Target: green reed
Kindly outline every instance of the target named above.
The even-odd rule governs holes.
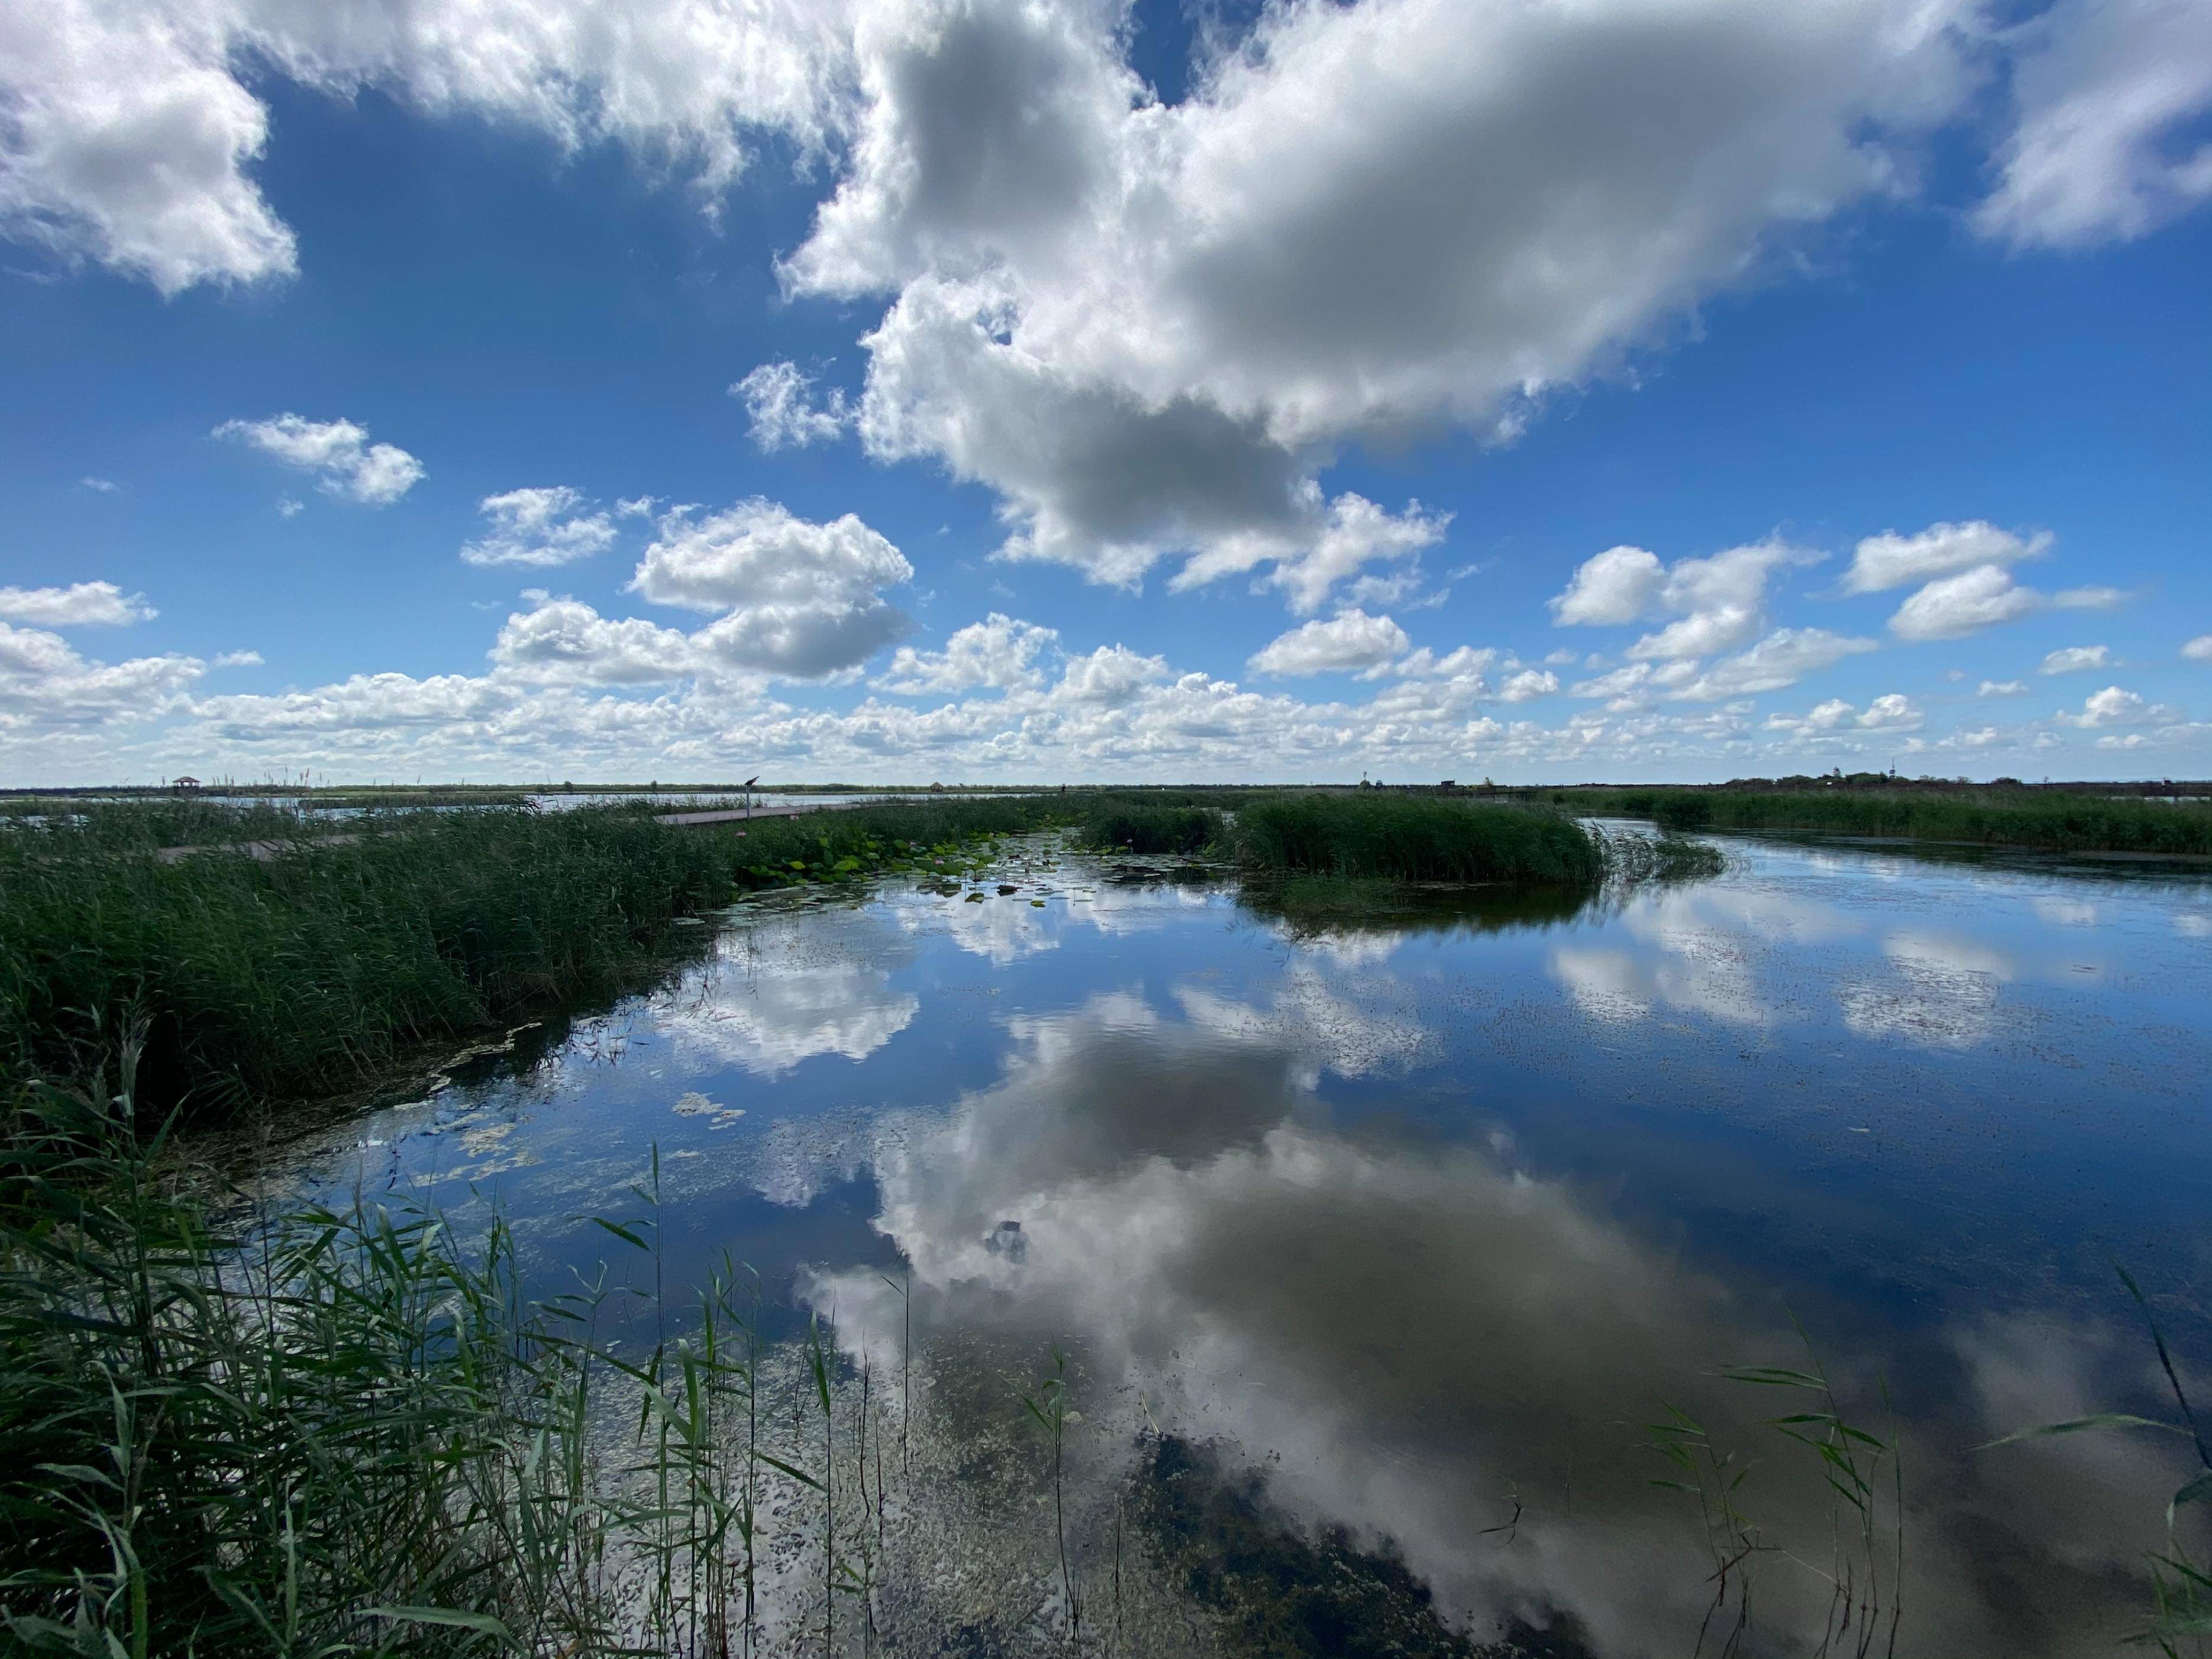
[[[1975,1449],[1986,1450],[2040,1438],[2081,1432],[2145,1430],[2172,1435],[2188,1441],[2196,1467],[2165,1504],[2166,1549],[2149,1557],[2153,1606],[2149,1618],[2128,1638],[2134,1644],[2152,1646],[2169,1659],[2212,1651],[2212,1560],[2199,1559],[2185,1535],[2185,1522],[2200,1511],[2212,1512],[2212,1446],[2187,1395],[2164,1334],[2148,1298],[2132,1275],[2116,1263],[2117,1274],[2142,1314],[2179,1419],[2175,1421],[2110,1411],[2016,1431]]]
[[[137,1087],[145,1110],[187,1103],[196,1114],[224,1115],[250,1100],[306,1097],[358,1085],[410,1048],[628,989],[664,950],[671,921],[726,900],[732,890],[727,846],[616,811],[548,814],[491,810],[357,822],[356,838],[334,846],[309,842],[272,859],[213,851],[169,861],[117,844],[116,835],[61,827],[0,831],[0,1077],[87,1076],[128,1021],[143,1018],[148,1035]]]
[[[1577,790],[1570,797],[1576,810],[1651,818],[1662,828],[1679,830],[1794,829],[2073,852],[2110,851],[2169,854],[2212,855],[2212,805],[2203,803],[1962,788],[1950,790],[1826,788],[1814,790],[1669,789]]]
[[[647,1217],[605,1225],[651,1259],[651,1343],[633,1354],[602,1333],[615,1299],[604,1274],[551,1298],[525,1293],[512,1237],[496,1220],[471,1251],[428,1210],[362,1203],[216,1222],[204,1187],[180,1177],[165,1137],[134,1122],[132,1052],[106,1094],[32,1084],[11,1100],[0,1154],[0,1612],[12,1650],[110,1655],[477,1653],[714,1656],[754,1652],[758,1517],[776,1497],[824,1489],[816,1474],[762,1444],[757,1326],[738,1300],[738,1271],[727,1263],[680,1310],[660,1287],[658,1180],[640,1189]]]
[[[1849,1415],[1802,1327],[1808,1368],[1735,1367],[1723,1374],[1736,1382],[1803,1397],[1800,1408],[1765,1420],[1766,1425],[1806,1452],[1829,1492],[1829,1565],[1819,1571],[1830,1585],[1830,1600],[1817,1653],[1894,1659],[1903,1613],[1902,1589],[1906,1549],[1902,1455],[1894,1426],[1885,1438]],[[1807,1567],[1789,1541],[1771,1539],[1748,1511],[1743,1489],[1751,1465],[1717,1443],[1699,1419],[1662,1401],[1666,1419],[1647,1426],[1650,1447],[1676,1471],[1651,1483],[1695,1496],[1711,1559],[1713,1594],[1692,1650],[1701,1655],[1711,1639],[1723,1659],[1759,1649],[1753,1613],[1757,1574],[1765,1558],[1773,1555]]]
[[[1280,875],[1378,878],[1409,882],[1508,883],[1588,887],[1602,879],[1606,867],[1601,847],[1589,831],[1572,818],[1547,809],[1472,803],[1434,796],[1316,792],[1262,798],[1248,802],[1237,811],[1232,833],[1237,857],[1248,868]]]

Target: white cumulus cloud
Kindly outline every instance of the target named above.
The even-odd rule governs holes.
[[[2075,588],[2050,594],[2017,584],[2006,567],[1989,563],[1933,580],[1910,595],[1889,620],[1888,627],[1899,639],[1918,642],[1956,638],[2048,609],[2109,609],[2128,597],[2119,590],[2104,586]]]
[[[914,568],[893,544],[851,514],[825,524],[799,520],[780,505],[757,499],[702,518],[688,508],[677,508],[658,520],[658,538],[647,550],[629,586],[653,603],[723,614],[696,637],[702,647],[731,665],[799,678],[822,678],[854,667],[908,630],[909,620],[884,599],[879,589],[910,581]]]
[[[1351,609],[1327,620],[1312,620],[1277,637],[1250,658],[1249,665],[1254,672],[1281,678],[1302,677],[1332,672],[1378,670],[1406,653],[1411,643],[1402,629],[1391,618]]]
[[[158,614],[141,593],[126,595],[115,584],[103,580],[74,583],[66,587],[39,587],[0,586],[0,618],[39,627],[129,626],[151,618]]]
[[[532,608],[509,615],[490,653],[493,662],[520,677],[542,683],[628,685],[667,683],[699,672],[702,665],[689,635],[641,619],[607,618],[583,602],[534,591],[525,595]]]
[[[2003,566],[2045,553],[2052,542],[2046,532],[2024,537],[1981,520],[1936,523],[1911,536],[1891,531],[1861,539],[1841,584],[1844,592],[1855,594],[1877,592],[1946,576],[1976,567]]]
[[[464,544],[459,554],[465,562],[480,566],[554,567],[599,554],[613,544],[617,533],[607,513],[583,511],[589,504],[578,490],[567,486],[526,487],[485,497],[479,503],[479,511],[492,522],[480,538]]]
[[[854,419],[842,389],[833,388],[826,400],[817,404],[812,394],[813,380],[789,361],[761,363],[728,390],[746,404],[750,434],[757,447],[768,453],[787,447],[800,447],[836,438]]]
[[[2040,674],[2048,676],[2104,668],[2110,664],[2110,647],[2101,645],[2055,649],[2045,655],[2038,671]]]
[[[345,419],[319,422],[289,412],[261,421],[231,420],[215,428],[214,436],[244,442],[294,467],[319,475],[319,486],[327,492],[370,506],[386,506],[402,497],[425,473],[416,458],[391,443],[371,442],[366,428]]]
[[[1039,685],[1043,678],[1036,659],[1057,641],[1057,631],[994,612],[982,621],[954,631],[941,651],[928,652],[900,646],[886,670],[872,683],[878,688],[903,695],[954,693],[981,687],[1004,690]]]
[[[1640,620],[1674,617],[1666,625],[1638,639],[1627,649],[1630,659],[1672,660],[1698,658],[1738,648],[1756,637],[1766,624],[1765,592],[1772,574],[1784,566],[1810,562],[1815,556],[1771,538],[1705,557],[1684,558],[1668,568],[1647,550],[1622,545],[1601,552],[1577,568],[1563,592],[1547,602],[1556,625],[1618,625]]]
[[[2181,655],[2186,659],[2197,662],[2212,662],[2212,633],[2192,638],[2181,647]]]
[[[2139,694],[2113,684],[2087,696],[2079,713],[2059,712],[2053,717],[2058,723],[2083,728],[2169,722],[2180,719],[2180,711],[2166,705],[2154,704]]]
[[[1982,232],[2020,246],[2069,247],[2141,236],[2212,196],[2212,145],[2202,121],[2212,106],[2212,9],[2199,0],[2062,0],[2014,33],[2020,55],[2012,71],[2018,120],[1998,153],[1999,179],[1976,217]]]
[[[1316,478],[1337,448],[1452,423],[1507,435],[1547,390],[1605,370],[1713,290],[1738,282],[1800,228],[1900,181],[1899,158],[1964,93],[1951,4],[1857,0],[1811,8],[1710,0],[1679,5],[1499,6],[1440,0],[1275,4],[1182,104],[1159,106],[1125,62],[1117,10],[981,1],[869,14],[854,38],[862,106],[849,171],[785,272],[795,292],[896,297],[872,335],[860,432],[878,455],[933,458],[1000,495],[1012,555],[1063,560],[1103,580],[1133,582],[1162,556],[1194,554],[1186,580],[1310,556],[1336,517]]]

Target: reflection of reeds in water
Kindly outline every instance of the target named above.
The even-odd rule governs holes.
[[[1766,1420],[1769,1426],[1808,1452],[1830,1493],[1830,1540],[1826,1567],[1796,1553],[1797,1541],[1773,1536],[1750,1514],[1744,1486],[1751,1468],[1737,1450],[1722,1449],[1698,1419],[1669,1405],[1666,1420],[1649,1425],[1650,1443],[1678,1473],[1652,1483],[1695,1496],[1712,1565],[1712,1598],[1698,1633],[1695,1653],[1711,1646],[1727,1659],[1755,1644],[1754,1590],[1760,1571],[1783,1565],[1818,1574],[1831,1587],[1828,1611],[1815,1651],[1820,1655],[1894,1656],[1903,1610],[1901,1592],[1905,1556],[1903,1470],[1893,1432],[1887,1440],[1850,1420],[1808,1340],[1808,1370],[1770,1367],[1734,1368],[1724,1374],[1740,1383],[1803,1395],[1803,1407]]]

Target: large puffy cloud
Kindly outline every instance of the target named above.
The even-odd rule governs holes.
[[[1576,568],[1565,590],[1547,602],[1557,626],[1626,624],[1638,620],[1651,611],[1665,582],[1665,568],[1656,553],[1633,546],[1620,545],[1597,554]]]
[[[115,584],[103,580],[75,583],[66,587],[24,588],[13,586],[0,587],[0,619],[42,627],[127,626],[148,620],[158,614],[142,594],[125,595]]]
[[[1122,64],[1112,10],[980,1],[884,14],[856,37],[865,108],[848,175],[786,271],[800,292],[898,294],[875,335],[861,430],[879,455],[933,455],[1001,494],[1018,554],[1057,558],[1124,582],[1171,550],[1196,552],[1188,580],[1310,556],[1338,515],[1314,478],[1337,447],[1452,422],[1497,431],[1547,387],[1579,380],[1758,263],[1775,239],[1895,180],[1895,143],[1954,107],[1960,83],[1945,8],[1876,1],[1780,9],[1727,0],[1680,5],[1478,6],[1440,0],[1277,4],[1182,105],[1158,106]]]
[[[675,0],[662,5],[609,6],[586,0],[418,7],[386,0],[339,6],[303,0],[47,0],[0,13],[0,224],[71,258],[92,258],[173,294],[199,282],[247,282],[289,275],[297,267],[296,243],[247,173],[268,139],[268,112],[246,83],[246,70],[279,73],[340,98],[374,86],[434,115],[472,112],[541,130],[566,149],[613,141],[702,185],[709,205],[745,166],[747,128],[769,126],[817,149],[846,108],[852,7],[835,0]]]
[[[0,11],[0,229],[145,280],[167,295],[206,280],[249,280],[289,274],[296,266],[295,242],[245,171],[267,142],[267,112],[232,73],[227,59],[232,17],[222,6],[117,5],[104,0],[46,0]]]
[[[1406,653],[1411,643],[1403,629],[1391,618],[1352,609],[1326,621],[1311,621],[1276,638],[1251,657],[1249,665],[1255,672],[1279,677],[1299,677],[1332,672],[1381,669]]]
[[[1998,184],[1977,216],[1981,230],[2019,246],[2069,246],[2138,237],[2212,194],[2212,149],[2201,120],[2212,106],[2212,10],[2196,0],[2063,0],[2019,31],[2024,51],[2013,70],[2018,122],[2001,149]]]
[[[478,565],[557,566],[596,555],[612,544],[617,533],[608,514],[585,510],[588,505],[579,491],[566,486],[522,488],[485,497],[479,502],[479,509],[491,522],[483,536],[462,546],[460,556],[465,562]]]
[[[319,487],[330,493],[370,506],[387,506],[405,494],[425,473],[418,459],[391,443],[370,441],[368,429],[348,419],[319,422],[289,412],[261,421],[232,420],[215,428],[214,436],[244,442],[292,466],[319,475]]]
[[[1058,632],[994,612],[984,621],[955,630],[941,652],[921,652],[910,647],[900,647],[886,671],[874,683],[878,688],[907,696],[957,692],[981,687],[1006,690],[1041,684],[1042,676],[1036,663],[1040,654],[1056,642]]]
[[[1098,647],[1088,654],[1069,659],[1054,696],[1063,702],[1116,707],[1128,702],[1147,686],[1170,677],[1170,669],[1164,657],[1145,655],[1121,645]]]
[[[799,520],[781,506],[757,499],[702,518],[682,508],[664,515],[629,586],[652,602],[723,615],[697,636],[701,647],[733,666],[801,678],[818,678],[854,668],[908,630],[911,623],[878,590],[911,580],[913,568],[895,546],[851,514],[825,524]]]

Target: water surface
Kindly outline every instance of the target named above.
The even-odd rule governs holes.
[[[1750,1462],[1763,1651],[1810,1650],[1830,1606],[1831,1506],[1809,1457],[1759,1422],[1800,1404],[1721,1375],[1738,1365],[1825,1364],[1846,1407],[1903,1453],[1907,1539],[1899,1653],[2039,1655],[2110,1653],[2148,1605],[2141,1567],[2185,1468],[2178,1440],[2088,1435],[1975,1452],[2008,1431],[2101,1408],[2171,1413],[2140,1317],[2113,1271],[2134,1270],[2187,1365],[2206,1361],[2212,883],[1984,858],[1939,861],[1791,838],[1723,838],[1731,867],[1719,880],[1601,901],[1434,902],[1414,915],[1304,928],[1240,901],[1232,884],[1128,878],[1036,842],[986,884],[949,896],[908,886],[742,907],[672,987],[577,1024],[543,1057],[379,1116],[314,1166],[319,1180],[428,1192],[465,1220],[495,1200],[515,1221],[544,1283],[598,1261],[609,1239],[581,1218],[624,1211],[659,1149],[668,1276],[696,1279],[725,1251],[760,1270],[773,1335],[829,1316],[847,1358],[896,1375],[911,1292],[916,1424],[942,1455],[895,1511],[911,1547],[906,1646],[939,1651],[922,1627],[996,1632],[963,1650],[1011,1650],[1050,1634],[1053,1543],[963,1438],[1019,1437],[1019,1391],[1060,1345],[1075,1377],[1079,1570],[1103,1576],[1115,1496],[1164,1437],[1261,1475],[1271,1521],[1398,1554],[1456,1631],[1553,1631],[1565,1652],[1687,1654],[1713,1594],[1695,1499],[1662,1487],[1647,1426],[1677,1407]],[[1154,1609],[1180,1647],[1218,1641],[1201,1612]]]

